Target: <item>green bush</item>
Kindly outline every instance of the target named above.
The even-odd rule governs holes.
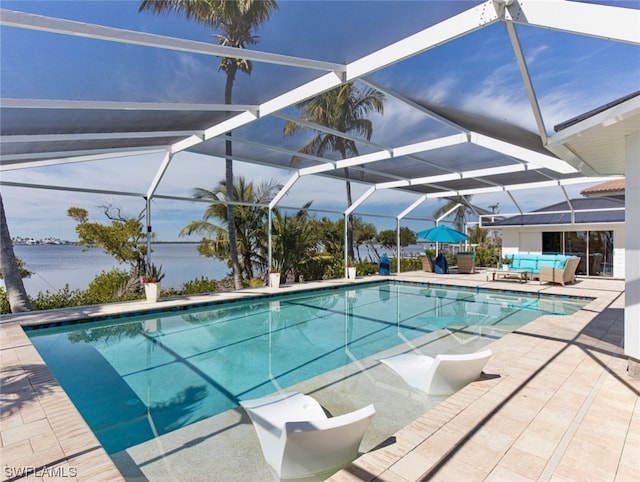
[[[11,312],[9,303],[8,299],[8,295],[5,289],[0,287],[0,314],[7,314]]]
[[[46,310],[85,305],[83,294],[81,290],[70,290],[68,283],[65,287],[53,293],[49,292],[48,290],[44,292],[40,291],[35,297],[30,297],[32,308],[34,310]]]
[[[334,271],[336,264],[335,260],[332,256],[324,255],[316,255],[307,257],[297,268],[298,277],[302,276],[305,281],[320,280],[326,277],[329,278],[333,278],[337,277],[330,274],[335,272]]]
[[[401,272],[415,271],[422,270],[422,264],[419,258],[400,258],[400,264]],[[396,258],[391,258],[390,263],[390,273],[397,273],[397,263]]]
[[[491,267],[497,267],[500,257],[500,249],[496,247],[492,246],[487,248],[478,248],[476,251],[476,255],[475,262],[476,266]]]
[[[115,268],[107,272],[103,271],[90,282],[87,289],[84,294],[85,298],[85,304],[96,304],[109,303],[137,299],[142,297],[139,284],[139,280],[133,276],[130,272]]]
[[[246,287],[251,288],[255,288],[264,287],[265,285],[265,280],[261,278],[252,278],[244,281],[243,286]]]
[[[182,286],[181,291],[176,294],[188,295],[195,294],[199,294],[203,293],[214,292],[218,290],[218,282],[210,279],[203,276],[199,278],[185,282]]]

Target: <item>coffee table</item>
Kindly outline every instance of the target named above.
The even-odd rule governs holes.
[[[514,270],[510,269],[506,270],[494,268],[487,269],[487,281],[489,280],[489,276],[491,273],[491,280],[495,281],[501,278],[504,279],[508,279],[510,278],[517,279],[521,282],[527,283],[528,277],[528,271]]]

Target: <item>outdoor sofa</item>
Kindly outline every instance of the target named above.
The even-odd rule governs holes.
[[[517,253],[504,256],[506,259],[511,260],[509,267],[509,271],[525,271],[530,279],[538,279],[542,282],[552,282],[562,284],[563,286],[567,283],[575,281],[575,272],[581,257],[560,255],[528,254],[523,254]]]

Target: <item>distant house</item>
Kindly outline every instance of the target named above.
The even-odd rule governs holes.
[[[624,278],[625,268],[625,217],[624,180],[611,181],[586,189],[581,192],[585,197],[554,204],[525,214],[508,217],[492,222],[483,222],[483,226],[502,230],[503,254],[518,253],[568,254],[580,256],[581,260],[577,270],[577,275]]]
[[[616,199],[625,200],[625,179],[618,179],[605,182],[582,190],[580,194],[587,197],[607,197]]]

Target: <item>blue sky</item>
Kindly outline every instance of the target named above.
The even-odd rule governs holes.
[[[3,27],[0,31],[2,68],[0,89],[3,98],[37,98],[222,103],[224,75],[217,71],[218,58],[178,53]],[[254,49],[337,62],[349,62],[478,2],[393,2],[372,1],[328,2],[282,0],[268,23],[258,32],[259,42]],[[496,24],[370,76],[383,84],[391,78],[409,95],[493,116],[535,131],[535,123],[511,49],[503,47],[508,40],[505,27]],[[640,67],[637,47],[525,27],[518,30],[548,130],[554,125],[639,89]],[[97,205],[112,203],[134,217],[145,205],[136,198],[1,187],[12,236],[37,237],[51,236],[75,240],[74,223],[64,214],[70,205],[88,208],[94,220],[102,220]],[[137,12],[138,1],[4,1],[3,8],[207,42],[212,41],[210,29],[175,15],[156,16]],[[140,156],[107,162],[92,162],[1,173],[7,181],[145,192],[162,160],[156,156]],[[157,193],[188,197],[194,187],[212,188],[223,176],[224,161],[183,152],[176,156]],[[235,103],[259,103],[302,81],[308,73],[291,68],[254,63],[252,76],[239,75],[233,90]],[[384,116],[374,116],[374,142],[391,145],[411,142],[429,128],[429,122],[394,102],[386,102]],[[341,210],[345,208],[344,183],[324,178],[299,180],[282,204],[298,207],[311,198],[318,209]],[[174,240],[182,226],[202,215],[203,205],[156,200],[151,220],[160,240]],[[399,214],[417,198],[413,194],[386,191],[377,193],[355,214],[372,213]],[[564,200],[560,187],[543,191],[518,191],[515,196],[522,209],[530,210]],[[235,162],[235,173],[255,180],[274,179],[285,183],[291,173]],[[473,196],[474,203],[485,208],[499,203],[501,213],[516,211],[506,194]],[[444,201],[429,201],[411,215],[428,218]],[[395,229],[395,219],[364,218],[381,229]],[[295,150],[304,143],[304,135],[280,141]],[[237,135],[260,136],[261,125],[244,127]],[[604,3],[639,9],[640,1],[625,1]],[[355,200],[369,187],[353,182]],[[425,229],[425,223],[409,221],[405,224],[413,230]],[[574,198],[585,185],[567,187],[568,194]]]

